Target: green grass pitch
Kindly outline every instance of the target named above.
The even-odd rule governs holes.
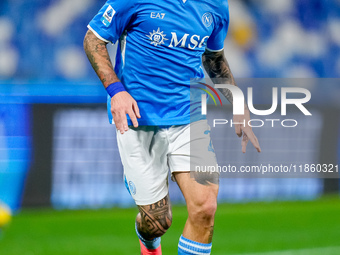
[[[278,255],[336,255],[340,254],[340,201],[338,197],[326,197],[315,201],[297,202],[248,203],[242,204],[220,204],[217,212],[212,254],[218,255],[253,254]],[[0,255],[7,255],[126,255],[139,254],[139,244],[134,231],[134,220],[136,213],[136,209],[116,209],[69,211],[57,211],[49,209],[37,210],[25,210],[13,217],[11,225],[2,232],[0,239]],[[173,206],[173,226],[162,239],[163,255],[177,255],[177,243],[187,216],[185,206]]]

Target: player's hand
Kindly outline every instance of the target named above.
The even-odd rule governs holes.
[[[234,115],[233,122],[236,123],[245,123],[245,125],[243,124],[235,124],[235,131],[238,136],[241,137],[243,136],[241,144],[242,146],[242,152],[244,153],[246,152],[246,148],[249,141],[249,139],[258,152],[261,152],[261,150],[258,139],[257,138],[253,132],[252,128],[248,125],[250,118],[250,113],[248,108],[245,109],[245,114],[243,115]]]
[[[113,118],[115,124],[118,131],[122,134],[124,134],[124,132],[128,131],[128,125],[127,118],[126,114],[128,114],[131,120],[134,127],[138,127],[138,123],[137,118],[141,118],[139,110],[137,103],[128,92],[124,91],[118,93],[111,98],[111,111]]]

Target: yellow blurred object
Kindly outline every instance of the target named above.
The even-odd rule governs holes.
[[[255,36],[255,32],[253,27],[250,25],[246,23],[240,23],[242,22],[239,23],[234,25],[231,30],[231,34],[233,39],[240,47],[244,48],[248,48],[253,42]]]
[[[7,205],[0,202],[0,228],[1,228],[9,224],[11,220],[11,211],[9,207]]]

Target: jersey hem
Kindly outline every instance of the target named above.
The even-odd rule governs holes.
[[[224,46],[222,49],[216,50],[208,49],[210,48],[206,47],[207,50],[213,52],[219,52],[223,50],[224,50]]]

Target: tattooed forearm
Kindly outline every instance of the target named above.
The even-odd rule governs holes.
[[[92,31],[89,30],[86,35],[84,39],[84,49],[89,60],[93,68],[102,82],[105,87],[106,87],[112,83],[119,81],[114,71],[106,46],[107,43],[97,38]]]
[[[218,52],[212,52],[208,50],[207,49],[203,55],[202,61],[205,69],[212,80],[215,84],[229,84],[237,86],[234,79],[233,75],[231,71],[228,63],[224,55],[224,51],[223,50]],[[231,91],[227,89],[219,89],[223,95],[227,98],[230,103],[233,103],[233,97]]]
[[[172,221],[172,217],[170,201],[168,196],[158,202],[151,205],[145,206],[138,206],[141,218],[140,221],[137,216],[137,226],[138,230],[142,236],[146,239],[152,239],[156,237],[162,236],[167,230],[170,226]]]
[[[230,84],[235,84],[235,81],[230,69],[229,65],[224,55],[224,51],[223,50],[218,52],[212,52],[208,50],[207,49],[203,55],[203,64],[206,70],[209,75],[213,80],[218,78],[224,82]]]

